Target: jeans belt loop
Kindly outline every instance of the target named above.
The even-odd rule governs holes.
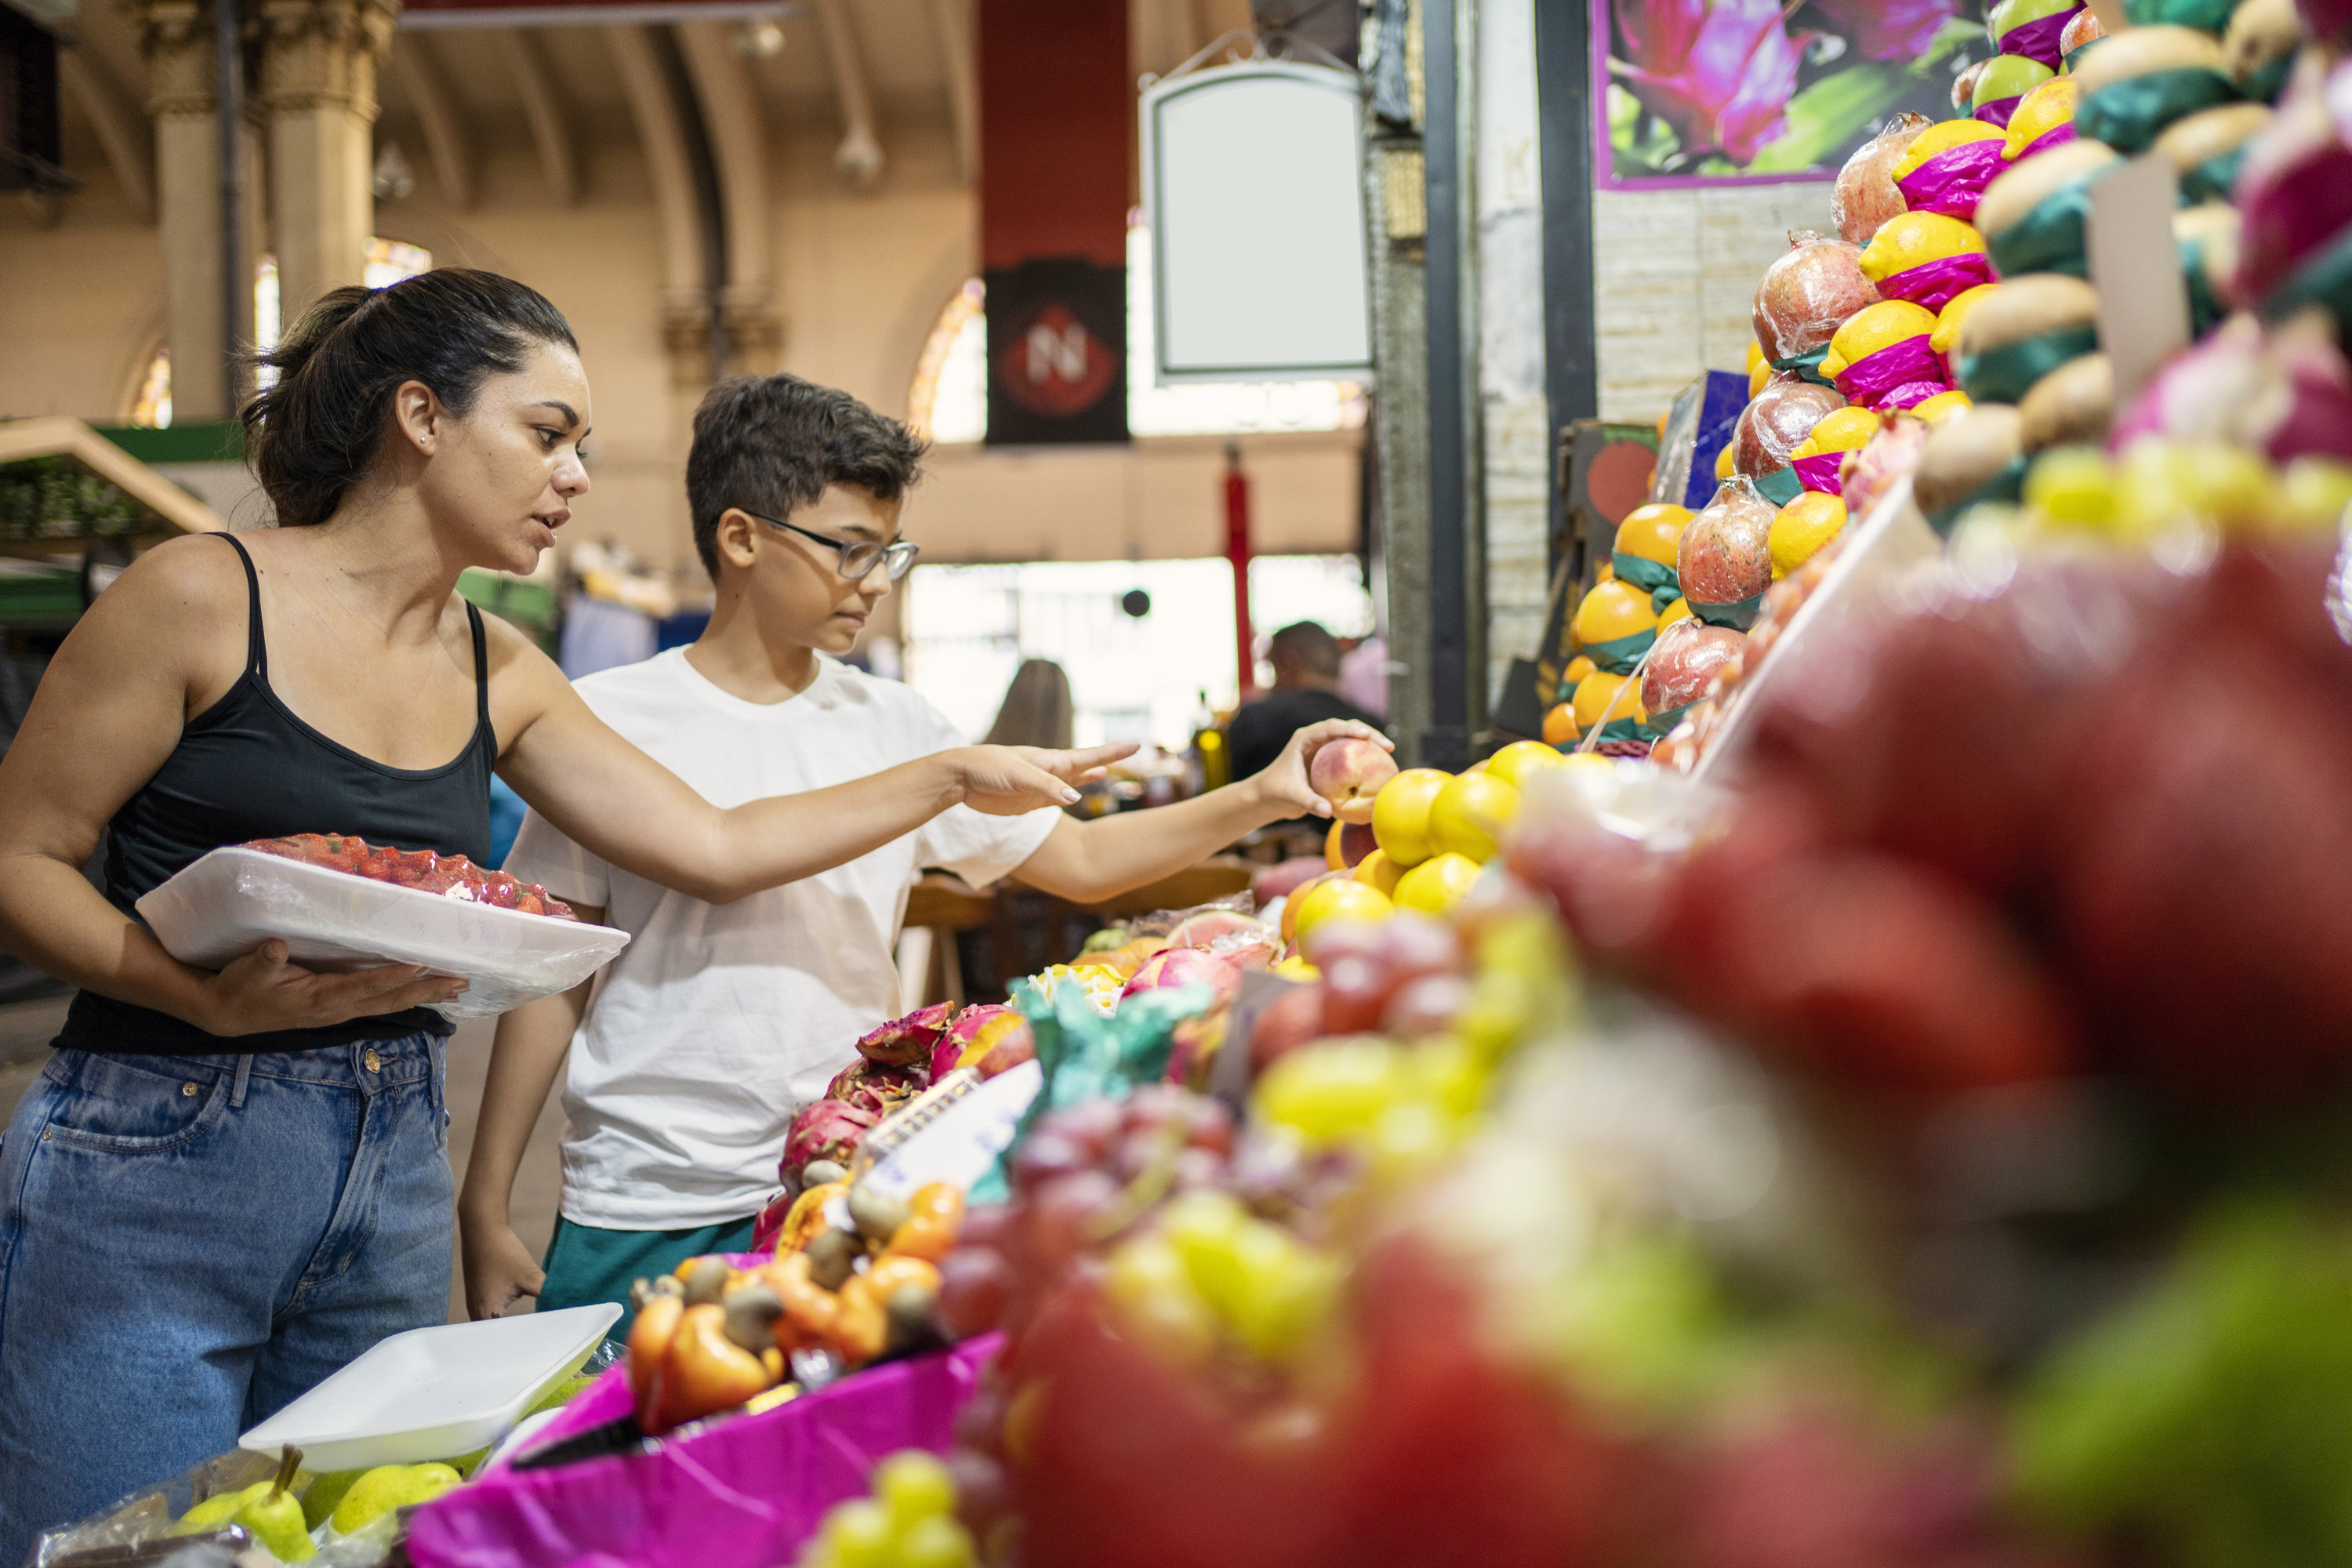
[[[255,1058],[251,1052],[237,1055],[229,1103],[231,1109],[241,1109],[245,1101]]]

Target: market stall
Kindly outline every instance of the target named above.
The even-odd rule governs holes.
[[[462,1439],[380,1413],[280,1431],[43,1542],[41,1565],[275,1559],[467,1568],[1367,1563],[2314,1565],[2347,1562],[2352,1257],[2340,1120],[2352,1082],[2352,646],[2342,529],[2352,497],[2352,12],[2318,0],[2101,6],[2005,0],[1983,19],[1998,54],[1955,82],[1949,119],[1896,116],[1837,180],[1838,234],[1800,234],[1758,282],[1746,399],[1732,421],[1664,420],[1654,487],[1574,592],[1544,731],[1459,771],[1398,765],[1369,741],[1324,746],[1310,778],[1334,814],[1319,860],[1214,864],[1080,916],[1095,930],[986,1002],[938,1001],[880,1026],[790,1127],[753,1245],[636,1281],[627,1322],[547,1323]],[[499,1003],[573,984],[620,944],[514,879],[331,839],[215,852],[271,861],[284,910],[357,875],[382,909],[325,941],[457,969]],[[937,881],[917,889],[909,923],[1019,945],[1011,906]],[[512,1320],[425,1332],[472,1344]],[[381,931],[415,913],[415,944],[386,949]],[[191,904],[185,942],[222,923]]]

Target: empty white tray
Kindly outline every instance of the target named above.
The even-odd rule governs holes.
[[[286,941],[292,963],[334,972],[385,963],[418,963],[468,981],[468,990],[436,1009],[451,1019],[495,1015],[571,987],[588,978],[628,943],[629,934],[619,930],[451,899],[256,850],[233,846],[210,851],[138,900],[136,910],[168,952],[184,963],[216,970],[274,937]]]
[[[241,1448],[273,1454],[289,1443],[303,1451],[303,1467],[315,1473],[446,1459],[473,1453],[495,1442],[541,1397],[583,1363],[622,1312],[617,1303],[602,1304],[414,1330],[387,1338],[239,1439]]]

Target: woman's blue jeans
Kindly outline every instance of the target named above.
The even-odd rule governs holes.
[[[235,1446],[238,1436],[390,1334],[446,1321],[450,1277],[453,1185],[446,1152],[442,1042],[422,1034],[297,1053],[189,1058],[59,1051],[20,1102],[0,1144],[0,1564],[16,1564],[40,1531],[76,1521]]]

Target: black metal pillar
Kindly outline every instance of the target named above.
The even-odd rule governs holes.
[[[246,379],[242,327],[247,320],[254,280],[244,246],[242,26],[239,0],[214,0],[217,59],[216,91],[219,142],[219,188],[223,363],[218,371],[225,377],[226,415],[233,421],[240,409]],[[199,367],[188,366],[183,371],[193,380]]]
[[[1549,565],[1557,570],[1565,501],[1559,453],[1569,425],[1599,416],[1591,193],[1593,168],[1590,12],[1586,5],[1561,0],[1539,0],[1534,8],[1538,76],[1547,399],[1554,454],[1548,515],[1551,521]]]
[[[1454,771],[1468,765],[1472,721],[1470,596],[1468,345],[1465,331],[1468,234],[1465,146],[1462,138],[1459,0],[1421,0],[1425,106],[1423,132],[1427,216],[1426,291],[1428,462],[1428,611],[1429,710],[1419,758],[1427,764]]]

